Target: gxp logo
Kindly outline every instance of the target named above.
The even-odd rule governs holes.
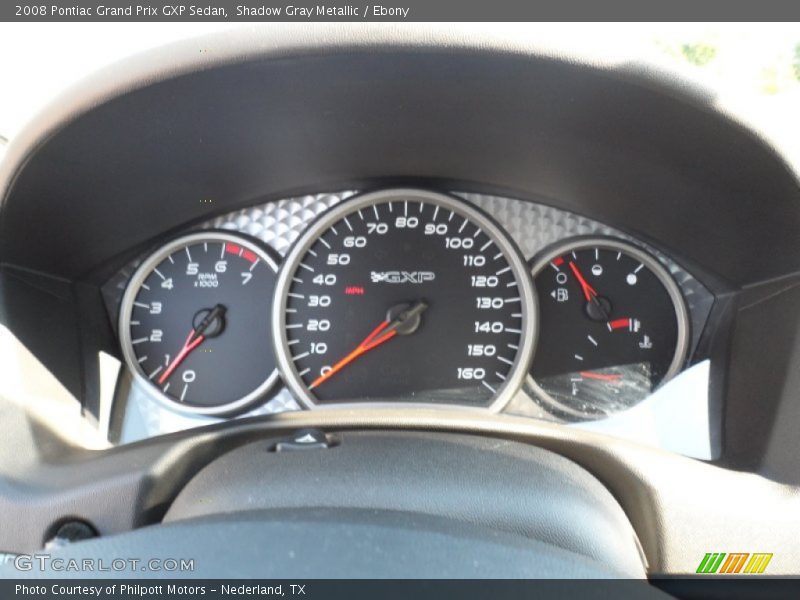
[[[428,271],[414,271],[410,272],[404,271],[398,271],[374,272],[371,272],[371,281],[374,283],[381,283],[400,284],[404,283],[421,284],[435,279],[435,273]]]

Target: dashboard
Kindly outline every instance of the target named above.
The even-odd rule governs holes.
[[[800,189],[796,172],[757,131],[719,111],[712,92],[649,66],[544,51],[519,32],[494,37],[470,28],[311,25],[255,28],[181,42],[102,71],[59,98],[9,145],[0,165],[0,417],[0,551],[36,551],[63,519],[79,517],[99,533],[97,542],[136,539],[211,549],[269,529],[259,540],[315,539],[322,521],[334,544],[353,524],[336,521],[351,509],[365,528],[380,510],[411,514],[408,543],[425,550],[416,514],[481,528],[469,540],[516,534],[510,552],[541,540],[629,577],[693,574],[706,552],[771,552],[770,575],[797,574],[800,398]],[[171,522],[195,532],[188,520],[274,508],[302,516],[321,507],[331,509],[300,536],[244,519],[236,535],[215,524],[210,538],[171,534]],[[498,573],[514,578],[537,561],[497,559]],[[218,552],[242,567],[249,560],[226,546]],[[325,553],[321,573],[349,555]],[[341,572],[359,573],[356,559]]]

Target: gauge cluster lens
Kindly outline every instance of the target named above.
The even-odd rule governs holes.
[[[205,232],[184,237],[168,244],[145,261],[133,276],[122,302],[120,328],[124,356],[133,372],[154,391],[157,398],[173,408],[197,414],[227,414],[239,410],[264,397],[278,377],[272,348],[270,306],[275,284],[277,267],[270,255],[256,244],[240,236],[219,232]]]
[[[540,321],[539,350],[531,372],[534,395],[554,414],[566,420],[594,419],[629,408],[642,400],[679,369],[686,351],[688,322],[682,297],[674,281],[656,260],[633,246],[610,239],[585,239],[567,243],[546,254],[533,269],[534,280],[539,299]]]
[[[446,405],[501,410],[524,384],[545,413],[565,422],[598,419],[633,407],[680,370],[688,346],[688,315],[678,286],[660,262],[637,247],[613,238],[573,238],[546,250],[530,269],[515,246],[489,217],[467,202],[448,195],[419,190],[398,189],[362,194],[337,204],[314,221],[297,240],[279,270],[270,251],[244,235],[211,230],[184,236],[167,244],[141,263],[126,289],[120,312],[120,335],[124,357],[135,377],[164,405],[184,413],[230,416],[270,397],[281,372],[290,391],[307,408],[371,404]]]
[[[532,353],[534,338],[535,300],[525,265],[514,247],[485,215],[451,196],[412,190],[388,190],[351,199],[328,212],[298,241],[282,270],[276,297],[274,324],[280,360],[289,386],[306,406],[324,406],[333,403],[434,403],[499,408],[520,385]]]

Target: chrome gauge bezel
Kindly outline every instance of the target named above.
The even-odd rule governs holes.
[[[327,211],[308,227],[295,243],[286,257],[280,271],[275,291],[272,322],[277,361],[287,387],[304,408],[318,410],[393,407],[451,409],[499,412],[522,387],[530,367],[536,342],[538,313],[537,301],[527,263],[513,241],[490,217],[464,200],[442,193],[416,189],[388,189],[361,194],[346,200]],[[285,325],[287,301],[292,278],[306,252],[329,227],[343,218],[367,206],[395,200],[419,201],[452,210],[479,225],[500,248],[512,269],[519,287],[522,309],[522,324],[519,348],[506,381],[497,391],[490,405],[479,407],[461,404],[448,405],[430,402],[348,402],[324,404],[317,403],[302,381],[291,357]]]
[[[149,380],[137,361],[132,342],[130,329],[133,303],[137,296],[142,284],[157,266],[170,255],[184,247],[201,242],[230,242],[235,243],[253,252],[277,275],[279,265],[262,247],[239,234],[207,230],[177,238],[162,246],[146,258],[138,267],[128,283],[120,305],[119,321],[119,339],[124,360],[135,381],[148,391],[151,397],[164,407],[181,414],[209,416],[229,416],[242,411],[266,396],[279,380],[279,371],[277,366],[259,386],[244,397],[223,405],[208,407],[202,407],[183,404],[170,398]],[[269,340],[265,340],[265,352],[271,351],[272,347]],[[265,297],[265,312],[271,299]]]
[[[638,260],[653,272],[665,288],[673,304],[677,322],[677,330],[676,349],[670,366],[662,380],[650,393],[661,387],[680,372],[688,352],[689,340],[689,315],[685,300],[678,285],[665,266],[656,258],[640,248],[616,238],[604,237],[582,237],[569,240],[563,240],[544,250],[541,255],[534,259],[530,268],[531,279],[535,282],[536,278],[549,263],[557,257],[575,251],[596,248],[621,251]],[[541,401],[561,412],[583,420],[587,419],[587,415],[561,403],[539,386],[529,371],[524,385]],[[605,418],[601,415],[596,418]]]

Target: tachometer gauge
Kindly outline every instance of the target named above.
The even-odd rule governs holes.
[[[652,257],[627,243],[603,238],[574,240],[549,251],[537,261],[532,270],[539,300],[540,316],[539,350],[532,367],[530,384],[536,397],[550,412],[566,420],[595,419],[633,406],[650,394],[652,390],[679,370],[686,353],[688,326],[687,312],[679,289],[664,267]]]
[[[440,404],[499,409],[521,385],[533,351],[536,311],[529,274],[517,250],[487,216],[464,202],[442,194],[413,190],[388,190],[356,197],[330,210],[300,238],[288,256],[278,282],[273,318],[278,355],[287,383],[301,402],[310,407],[347,403],[388,403]]]
[[[271,302],[274,290],[277,267],[270,255],[258,245],[238,235],[210,231],[186,236],[169,243],[144,261],[132,277],[122,301],[120,316],[120,335],[124,357],[136,377],[155,392],[155,397],[172,408],[185,412],[210,415],[228,414],[238,411],[265,396],[278,378],[271,338]]]

